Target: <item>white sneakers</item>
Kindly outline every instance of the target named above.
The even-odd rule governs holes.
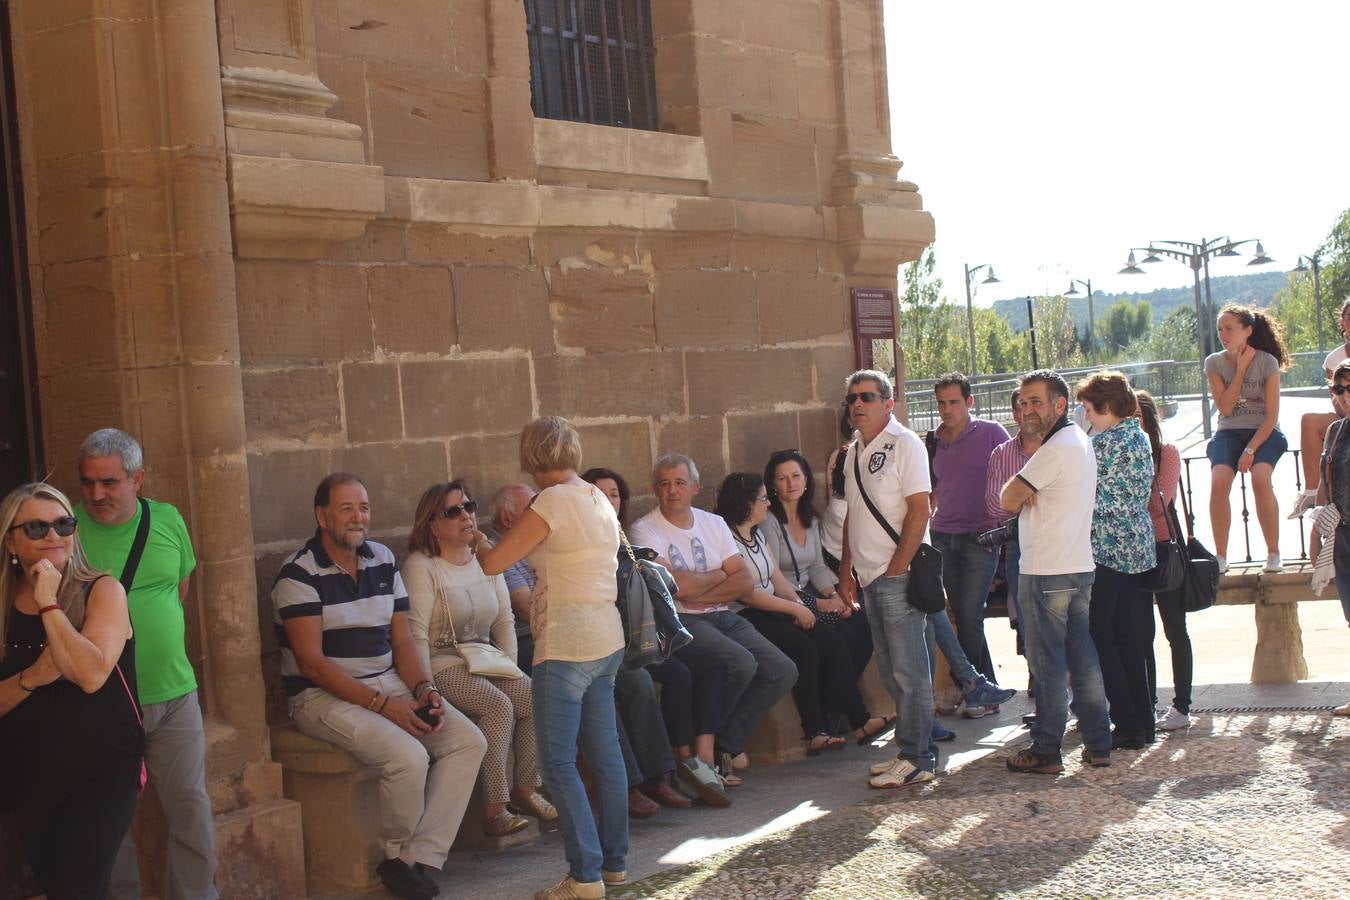
[[[1269,553],[1267,559],[1264,569],[1265,573],[1277,573],[1282,572],[1283,568],[1281,556],[1278,552],[1273,553]]]
[[[875,789],[889,789],[905,787],[932,781],[935,777],[933,772],[918,768],[908,760],[897,758],[889,762],[881,772],[876,772],[877,766],[872,767],[873,774],[869,781],[869,785]]]
[[[1190,716],[1186,713],[1182,713],[1174,706],[1170,706],[1165,715],[1156,721],[1155,726],[1158,730],[1173,731],[1188,727],[1192,724]]]

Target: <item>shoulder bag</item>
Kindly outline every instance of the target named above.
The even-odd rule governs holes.
[[[794,586],[801,584],[796,589],[799,598],[806,607],[816,616],[817,620],[831,626],[838,626],[843,620],[839,613],[818,611],[818,601],[821,597],[820,593],[809,580],[803,583],[799,566],[796,559],[789,534],[783,522],[778,521],[778,525],[784,541],[784,546],[792,562],[794,573]]]
[[[1180,587],[1185,574],[1186,561],[1180,540],[1179,533],[1174,526],[1175,512],[1174,503],[1163,503],[1169,532],[1169,540],[1156,542],[1157,565],[1144,576],[1145,589],[1152,593],[1162,593],[1172,591]],[[1162,499],[1162,494],[1160,490],[1157,495]]]
[[[1191,526],[1190,510],[1187,506],[1185,494],[1179,491],[1187,517],[1187,538],[1185,553],[1188,564],[1183,567],[1183,579],[1180,587],[1183,607],[1186,612],[1197,612],[1213,605],[1216,599],[1221,575],[1216,557],[1195,538]],[[1180,534],[1180,525],[1174,503],[1168,508],[1174,533]]]
[[[627,668],[634,669],[662,662],[678,649],[692,642],[693,638],[680,621],[673,597],[678,587],[669,571],[656,560],[657,554],[648,548],[632,546],[625,532],[620,527],[621,547],[618,554],[616,603],[623,625],[625,640],[624,664]]]
[[[944,611],[946,605],[946,598],[942,578],[942,559],[940,551],[928,543],[921,543],[915,553],[910,565],[910,585],[905,597],[916,608],[928,614]],[[895,544],[899,546],[901,537],[875,506],[864,486],[858,458],[863,449],[860,444],[855,450],[854,469],[855,481],[861,496],[869,511]]]
[[[468,641],[458,642],[452,614],[440,580],[433,572],[432,576],[438,603],[440,604],[451,632],[449,643],[465,661],[468,670],[471,674],[483,677],[513,679],[524,677],[524,674],[502,649],[489,642]]]
[[[138,500],[141,511],[141,517],[126,561],[119,578],[127,597],[129,607],[132,585],[147,543],[151,517],[149,503],[141,496]],[[144,730],[142,713],[138,699],[132,690],[119,664],[115,664],[116,671],[132,706],[138,725]],[[148,777],[147,767],[142,755],[139,777],[138,793],[143,793]]]

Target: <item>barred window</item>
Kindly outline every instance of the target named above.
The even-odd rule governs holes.
[[[650,15],[650,0],[525,0],[531,66],[532,108],[537,117],[650,130],[659,129],[655,90],[654,51]]]

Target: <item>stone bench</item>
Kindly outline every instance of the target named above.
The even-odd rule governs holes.
[[[1313,594],[1310,583],[1313,566],[1306,562],[1287,563],[1281,573],[1264,573],[1260,563],[1230,563],[1228,571],[1221,579],[1216,605],[1254,605],[1257,638],[1250,681],[1255,684],[1293,683],[1306,678],[1309,673],[1303,651],[1302,634],[1296,606],[1302,601],[1338,599],[1334,584],[1329,584],[1320,598]]]
[[[379,769],[365,765],[348,752],[322,740],[304,734],[289,723],[271,728],[272,758],[282,766],[284,797],[301,805],[306,878],[309,894],[361,892],[379,884],[373,869],[384,857],[379,834]],[[502,838],[490,838],[483,834],[484,817],[481,790],[476,784],[454,845],[481,850],[501,850],[533,840],[539,836],[538,822],[531,818],[528,829]]]

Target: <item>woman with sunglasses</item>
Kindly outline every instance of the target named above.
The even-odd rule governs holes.
[[[1333,370],[1329,387],[1333,408],[1339,418],[1328,428],[1320,462],[1321,469],[1317,500],[1326,507],[1317,510],[1311,537],[1311,559],[1316,566],[1323,553],[1332,553],[1333,577],[1347,623],[1350,623],[1350,443],[1347,420],[1350,415],[1350,361],[1340,361]],[[1334,709],[1337,716],[1350,716],[1350,702]]]
[[[28,484],[12,490],[0,505],[4,560],[0,573],[0,777],[0,807],[14,810],[27,861],[49,900],[98,900],[106,896],[114,859],[134,814],[141,784],[143,737],[138,708],[132,698],[135,684],[133,644],[125,594],[119,582],[91,568],[79,544],[71,504],[61,492],[46,484]]]
[[[547,823],[558,819],[557,810],[537,792],[536,748],[531,679],[518,669],[514,675],[486,677],[472,673],[456,644],[474,642],[494,645],[512,662],[517,654],[514,620],[503,575],[486,576],[473,551],[480,534],[476,521],[477,506],[462,479],[430,486],[419,500],[402,575],[410,597],[410,630],[424,654],[436,688],[444,699],[477,722],[489,745],[479,773],[485,809],[484,833],[490,837],[502,837],[528,828],[527,814]],[[514,769],[508,776],[508,759],[514,753]]]
[[[605,897],[605,887],[625,884],[628,847],[628,784],[618,740],[614,691],[615,676],[624,656],[625,638],[615,601],[620,527],[613,505],[601,490],[578,476],[582,455],[579,434],[565,418],[549,415],[530,422],[521,432],[519,450],[520,469],[530,474],[541,492],[495,548],[481,537],[476,547],[484,572],[498,574],[526,555],[538,578],[531,606],[535,651],[533,675],[535,712],[541,766],[552,800],[556,803],[569,872],[556,886],[535,893],[536,899]],[[578,748],[594,774],[599,805],[598,824],[577,768]]]

